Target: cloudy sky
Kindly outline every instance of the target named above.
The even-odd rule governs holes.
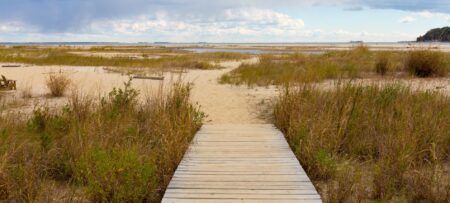
[[[352,40],[360,40],[376,42],[389,42],[413,40],[431,28],[447,26],[450,24],[450,0],[445,0],[0,0],[0,42],[94,41],[105,42],[150,42],[159,41],[182,42],[197,42],[201,41],[212,42],[344,42]]]

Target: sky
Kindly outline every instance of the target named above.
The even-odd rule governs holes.
[[[383,42],[412,41],[432,28],[448,26],[450,22],[450,0],[0,0],[0,42],[159,42],[163,41],[174,42],[280,42],[346,42],[350,41]]]

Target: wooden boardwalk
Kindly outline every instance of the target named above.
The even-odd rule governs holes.
[[[162,202],[322,202],[319,195],[290,149],[282,133],[272,125],[257,124],[255,125],[204,125],[197,134],[174,175],[163,198]]]

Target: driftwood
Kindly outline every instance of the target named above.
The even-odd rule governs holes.
[[[23,65],[11,64],[7,64],[5,65],[0,66],[6,68],[23,67],[21,66]]]
[[[133,76],[133,79],[142,79],[157,80],[164,80],[164,77],[162,76]]]
[[[16,80],[9,80],[3,75],[1,75],[0,84],[0,89],[15,90],[16,90]]]

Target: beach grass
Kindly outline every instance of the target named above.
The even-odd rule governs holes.
[[[0,48],[0,62],[17,63],[21,63],[37,65],[57,65],[80,66],[92,66],[113,67],[136,68],[169,69],[211,69],[222,68],[214,62],[229,60],[237,60],[249,58],[249,55],[237,53],[198,53],[176,52],[173,50],[169,53],[176,53],[171,55],[163,55],[168,52],[165,48],[161,53],[154,50],[149,53],[143,47],[139,54],[153,54],[159,58],[141,58],[121,56],[112,57],[92,56],[79,55],[71,52],[78,51],[83,51],[89,53],[90,50],[82,50],[71,48],[45,48],[22,46],[17,47]],[[111,51],[120,51],[123,53],[135,53],[139,49],[136,47],[131,50],[120,48],[111,49]],[[103,48],[91,48],[95,50],[103,50]],[[105,50],[109,50],[106,46]]]
[[[370,51],[368,48],[361,46],[348,51],[332,51],[319,55],[306,55],[301,53],[277,55],[264,55],[260,57],[259,63],[251,64],[244,64],[229,73],[227,73],[220,78],[220,82],[229,84],[254,86],[281,85],[288,83],[318,82],[329,79],[344,79],[365,78],[378,77],[376,75],[396,77],[407,75],[409,67],[433,69],[436,74],[430,74],[430,76],[444,77],[450,72],[450,54],[436,51],[415,51],[407,52],[385,51]],[[417,53],[431,53],[417,56]]]
[[[274,123],[285,135],[291,147],[315,185],[325,202],[446,202],[450,202],[450,171],[448,167],[450,163],[450,107],[450,97],[437,92],[417,92],[399,84],[362,86],[342,81],[329,90],[323,90],[311,84],[286,86],[274,104]]]
[[[51,109],[45,106],[36,107],[31,116],[15,113],[0,113],[0,200],[8,202],[45,202],[54,201],[59,202],[82,201],[105,202],[156,202],[160,200],[176,168],[195,133],[200,127],[204,115],[197,107],[189,102],[190,85],[178,83],[166,92],[147,97],[142,101],[137,99],[139,92],[131,87],[129,82],[120,88],[116,88],[99,100],[74,91],[70,97],[70,102],[58,109]]]

